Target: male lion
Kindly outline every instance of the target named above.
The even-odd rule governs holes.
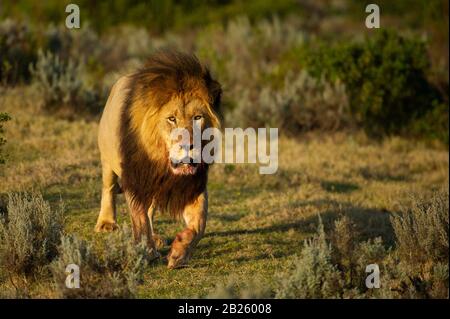
[[[167,50],[158,52],[151,57],[144,68],[133,74],[120,78],[113,87],[103,112],[99,127],[98,142],[101,155],[103,185],[102,190],[101,208],[95,228],[97,232],[117,229],[116,220],[115,195],[122,189],[129,207],[134,237],[136,241],[146,238],[148,245],[155,257],[159,256],[155,243],[158,237],[154,234],[153,217],[155,210],[168,213],[174,217],[183,217],[187,227],[176,235],[168,255],[168,265],[170,269],[186,265],[195,247],[205,232],[208,202],[206,186],[207,182],[208,164],[202,162],[193,164],[193,125],[199,125],[203,129],[220,125],[217,115],[222,91],[219,83],[211,78],[209,70],[201,64],[195,56]],[[188,150],[191,162],[175,164],[169,155],[173,147]],[[190,132],[190,141],[171,140],[171,131],[176,128],[184,128]]]

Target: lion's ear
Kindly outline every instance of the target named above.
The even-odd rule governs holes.
[[[211,123],[213,127],[220,128],[221,124],[222,113],[221,110],[221,105],[222,89],[220,83],[214,80],[210,77],[209,76],[208,89],[211,101],[211,106],[212,110],[209,110],[209,115],[211,119]]]
[[[209,88],[210,94],[212,98],[212,103],[213,107],[216,112],[219,112],[219,110],[221,102],[222,91],[220,83],[212,79]]]
[[[219,109],[221,101],[222,89],[220,83],[212,78],[209,69],[205,66],[203,66],[203,74],[206,86],[211,100],[211,104],[215,112],[219,112]]]

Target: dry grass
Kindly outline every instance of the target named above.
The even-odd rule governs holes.
[[[275,175],[259,175],[255,165],[214,165],[209,181],[210,211],[206,236],[200,243],[189,268],[168,272],[163,261],[158,261],[147,267],[144,274],[144,283],[138,288],[138,296],[164,298],[206,296],[217,283],[226,285],[231,274],[239,283],[257,274],[270,286],[276,272],[283,268],[301,251],[303,240],[311,236],[317,229],[317,215],[321,215],[326,230],[341,216],[351,216],[362,240],[381,236],[386,244],[393,244],[393,232],[389,218],[391,214],[412,203],[411,193],[427,196],[448,183],[449,150],[392,137],[381,142],[370,141],[362,134],[338,133],[330,135],[304,135],[296,140],[281,138],[279,146],[279,169]],[[0,168],[0,193],[33,189],[41,190],[45,199],[56,205],[62,197],[66,208],[66,231],[98,246],[107,238],[93,233],[100,200],[100,165],[96,142],[97,121],[75,120],[64,120],[50,114],[41,114],[35,107],[39,101],[30,89],[21,87],[1,92],[0,109],[9,113],[13,119],[7,123],[5,151],[8,155],[6,164]],[[161,235],[170,240],[182,226],[164,217],[157,216],[156,226]],[[45,282],[31,284],[29,295],[33,297],[52,296]],[[119,224],[129,220],[124,199],[119,197]],[[0,274],[0,288],[8,285]],[[168,246],[162,252],[167,254]]]

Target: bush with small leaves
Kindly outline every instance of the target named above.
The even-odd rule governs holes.
[[[237,107],[228,116],[228,120],[244,126],[261,127],[267,126],[280,128],[285,135],[294,134],[313,130],[332,131],[338,130],[349,126],[350,120],[347,95],[343,84],[338,81],[331,83],[321,79],[314,79],[307,72],[303,71],[296,75],[288,74],[284,81],[284,88],[276,89],[266,86],[259,90],[245,91],[242,97],[237,103]]]
[[[10,19],[0,22],[0,83],[9,85],[10,84],[15,84],[21,81],[27,81],[30,79],[29,64],[36,62],[36,43],[33,35],[27,25]]]
[[[355,277],[354,271],[357,257],[356,250],[358,243],[356,239],[358,233],[355,225],[348,216],[344,216],[334,222],[334,230],[331,232],[330,241],[333,248],[332,253],[333,261],[339,265],[339,269],[345,274],[344,278],[346,283],[351,285],[354,281]]]
[[[276,73],[282,56],[290,47],[300,45],[303,41],[303,34],[299,27],[297,21],[292,20],[288,23],[282,23],[278,17],[268,20],[263,20],[253,24],[246,16],[231,20],[224,26],[214,26],[206,29],[198,35],[196,42],[198,49],[199,56],[210,64],[213,69],[224,83],[233,93],[238,93],[242,87],[256,87],[268,76]]]
[[[263,113],[257,104],[258,95],[263,87],[268,87],[262,97],[273,94],[272,85],[282,82],[286,72],[280,70],[280,63],[283,59],[283,55],[290,47],[300,45],[303,41],[303,34],[296,20],[290,20],[290,23],[283,23],[278,17],[253,23],[246,17],[238,17],[228,22],[225,26],[211,26],[198,34],[195,43],[199,57],[211,66],[211,69],[215,71],[219,80],[229,94],[224,95],[223,108],[223,113],[226,114],[236,108],[241,109],[225,118],[226,125],[234,126],[241,125],[249,126],[242,107],[249,107],[248,113],[256,112]],[[270,116],[264,116],[261,121],[269,120]],[[241,96],[247,96],[247,100],[241,101]]]
[[[103,242],[101,247],[96,249],[85,241],[81,240],[74,236],[63,236],[60,248],[60,255],[58,259],[54,261],[51,267],[56,289],[56,293],[59,298],[130,298],[135,296],[137,285],[142,279],[145,268],[149,260],[148,250],[144,242],[136,245],[132,237],[130,227],[124,227],[119,231],[109,235],[107,240]],[[74,264],[80,266],[80,288],[73,289],[66,287],[65,283],[67,275],[65,271],[68,264]]]
[[[294,261],[292,269],[281,275],[279,286],[276,290],[276,298],[338,298],[342,296],[343,281],[341,272],[337,268],[332,262],[332,247],[327,243],[323,225],[320,220],[317,234],[313,238],[306,241],[299,257]]]
[[[81,76],[81,66],[70,60],[66,63],[57,56],[50,52],[44,53],[39,49],[38,56],[38,60],[35,66],[29,66],[33,76],[34,84],[40,92],[42,92],[45,105],[49,108],[54,107],[59,107],[62,105],[60,104],[67,105],[75,103],[82,89]]]
[[[425,137],[437,137],[448,143],[448,106],[444,106],[442,97],[436,87],[427,79],[430,63],[425,43],[421,41],[404,37],[393,31],[382,30],[362,43],[354,42],[345,42],[332,47],[328,45],[323,45],[316,48],[305,48],[300,58],[302,66],[306,68],[312,75],[319,78],[323,76],[330,80],[341,79],[346,86],[350,101],[350,107],[355,121],[364,127],[370,135],[379,136],[386,134],[399,134],[406,133],[410,136],[421,134]]]
[[[402,213],[393,216],[391,219],[396,238],[397,249],[404,260],[416,265],[425,264],[429,262],[448,262],[449,256],[449,194],[447,188],[437,192],[430,198],[421,198],[414,200],[412,208],[404,208]]]
[[[243,282],[232,276],[227,283],[218,285],[207,297],[212,298],[372,298],[449,298],[448,277],[448,256],[446,260],[444,249],[445,242],[445,219],[437,224],[435,213],[430,213],[430,221],[424,228],[423,213],[432,210],[443,218],[443,211],[448,210],[448,190],[440,193],[432,199],[431,203],[424,209],[423,202],[416,203],[414,207],[421,206],[412,218],[415,222],[406,221],[400,217],[393,217],[394,223],[401,223],[394,228],[403,235],[407,228],[409,233],[422,232],[433,229],[437,235],[432,241],[443,235],[441,245],[437,252],[429,251],[430,247],[437,247],[436,243],[421,250],[429,250],[425,255],[431,256],[429,261],[412,259],[411,249],[417,239],[411,239],[406,247],[400,247],[405,244],[397,243],[397,249],[386,248],[380,237],[357,243],[358,232],[354,223],[346,216],[336,220],[328,241],[320,218],[318,231],[311,239],[306,241],[300,255],[292,260],[287,270],[278,273],[270,283],[259,280]],[[366,281],[369,274],[366,270],[368,265],[378,265],[380,288],[368,288]],[[425,242],[430,241],[429,237],[419,235]],[[406,240],[404,236],[400,235],[401,240]],[[409,256],[405,258],[405,251]]]
[[[70,58],[66,61],[49,51],[45,53],[39,50],[38,55],[38,59],[35,66],[30,65],[30,69],[33,76],[33,84],[38,92],[41,92],[45,109],[55,111],[65,111],[69,110],[73,113],[78,114],[89,113],[98,111],[104,100],[105,92],[87,87],[84,83],[84,71],[80,62],[75,62]]]
[[[415,287],[414,296],[419,298],[428,297],[448,298],[448,275],[443,275],[448,268],[449,256],[449,195],[448,188],[436,192],[431,198],[421,198],[414,200],[412,207],[404,210],[399,214],[392,217],[391,220],[396,238],[397,253],[400,261],[399,265],[410,283]]]
[[[0,261],[2,269],[7,272],[25,275],[30,275],[41,270],[49,264],[57,255],[57,247],[59,246],[61,233],[63,229],[63,207],[62,202],[59,208],[52,209],[49,203],[43,199],[42,194],[38,193],[12,193],[8,195],[7,214],[1,217],[0,226]]]

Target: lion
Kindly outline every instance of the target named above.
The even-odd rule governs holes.
[[[112,231],[118,228],[116,220],[116,195],[123,191],[129,208],[134,240],[138,241],[145,240],[154,258],[160,257],[156,244],[161,239],[154,231],[154,215],[156,211],[184,220],[186,227],[174,239],[167,257],[169,270],[186,266],[197,244],[204,234],[206,225],[208,206],[207,182],[209,165],[203,162],[197,163],[193,161],[177,163],[171,158],[170,151],[173,147],[187,150],[191,160],[194,152],[192,137],[193,124],[199,125],[201,129],[220,127],[219,110],[222,91],[220,83],[212,78],[209,69],[201,64],[196,56],[172,50],[162,50],[153,54],[143,68],[132,74],[121,77],[113,86],[102,115],[99,126],[98,139],[102,170],[102,188],[101,207],[95,228],[96,232]],[[175,128],[183,128],[190,132],[190,138],[187,142],[172,138],[170,134]]]

